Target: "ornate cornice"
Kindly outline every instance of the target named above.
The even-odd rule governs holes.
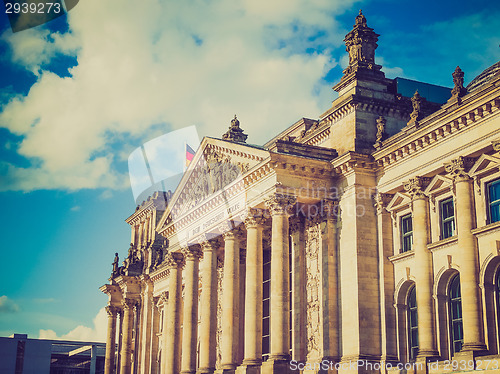
[[[424,118],[420,121],[418,130],[413,132],[409,132],[404,129],[390,138],[382,142],[382,147],[373,154],[378,166],[386,167],[396,162],[424,149],[438,141],[456,133],[464,128],[469,127],[482,119],[486,119],[496,112],[495,108],[500,108],[500,99],[496,98],[491,99],[486,102],[476,106],[471,106],[466,110],[468,104],[475,103],[472,96],[467,95],[461,106],[462,111],[456,114],[450,112],[456,111],[453,107],[444,105],[442,109]]]

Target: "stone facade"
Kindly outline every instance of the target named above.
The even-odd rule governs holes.
[[[399,95],[393,80],[387,79],[375,59],[378,37],[361,13],[345,39],[350,64],[335,89],[340,95],[319,119],[301,119],[263,146],[249,145],[236,117],[222,139],[204,138],[175,193],[155,193],[126,220],[132,227],[131,246],[122,267],[115,258],[111,279],[100,289],[109,295],[108,311],[109,319],[105,374],[184,373],[290,373],[294,372],[375,373],[447,373],[472,370],[496,374],[500,369],[500,71],[498,62],[477,78],[469,89],[463,87],[463,73],[458,67],[449,80],[455,84],[447,103],[431,103],[416,92],[412,98]],[[116,354],[110,347],[116,342],[119,348]]]

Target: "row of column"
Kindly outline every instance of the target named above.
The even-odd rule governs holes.
[[[481,351],[486,349],[481,318],[479,280],[479,254],[476,239],[471,231],[474,227],[474,221],[473,192],[471,179],[465,171],[466,159],[460,157],[445,165],[445,169],[453,179],[456,196],[456,220],[458,248],[457,256],[460,267],[461,293],[462,297],[464,344],[461,352],[474,351]],[[439,356],[437,345],[433,299],[433,274],[432,255],[428,248],[429,238],[428,197],[424,194],[425,178],[415,177],[404,184],[404,188],[411,194],[413,209],[413,243],[415,258],[416,296],[418,309],[419,359],[426,359]]]
[[[262,373],[286,373],[289,366],[290,355],[289,308],[289,217],[296,200],[287,196],[276,195],[265,202],[271,217],[271,246],[270,353],[268,360],[262,364],[263,272],[263,234],[265,219],[255,209],[250,209],[244,223],[246,230],[246,265],[240,269],[240,251],[241,229],[230,226],[221,227],[224,249],[222,289],[222,328],[220,373],[252,373],[262,366]],[[168,289],[160,298],[164,312],[161,344],[161,374],[206,374],[215,372],[217,353],[217,255],[221,239],[211,239],[205,236],[199,245],[193,245],[183,249],[181,253],[169,252],[165,260],[169,275]],[[134,301],[125,298],[123,302],[123,338],[120,351],[121,362],[117,366],[120,374],[132,373],[131,352]],[[151,342],[156,340],[150,331],[158,331],[144,320],[152,320],[153,324],[159,320],[144,310],[152,300],[151,283],[147,280],[150,287],[144,291],[143,310],[141,338]],[[116,314],[110,313],[107,346],[109,350],[115,346],[116,324]],[[325,354],[337,358],[338,331],[332,331]],[[106,351],[106,374],[111,374],[114,366],[112,353]],[[203,261],[202,286],[200,299],[198,293],[200,261]],[[328,248],[335,240],[335,226],[329,229]],[[142,348],[140,355],[141,364],[148,360],[146,351],[155,347]],[[339,318],[331,307],[333,314],[328,317],[332,323]],[[198,324],[198,308],[204,311],[200,314],[201,320]],[[182,277],[184,273],[184,297],[182,290]],[[240,344],[244,340],[242,353]],[[153,361],[148,365],[153,368]]]
[[[216,356],[217,304],[217,252],[219,241],[206,238],[199,246],[192,246],[184,250],[184,255],[177,253],[169,253],[167,264],[170,272],[169,299],[165,316],[162,374],[211,373],[215,372]],[[224,260],[222,306],[222,346],[221,373],[234,373],[239,365],[242,372],[249,372],[262,363],[262,305],[263,259],[262,236],[264,219],[251,209],[244,223],[247,231],[245,286],[244,351],[242,363],[239,356],[240,326],[240,240],[238,230],[230,226],[223,227],[224,249]],[[272,372],[278,372],[282,366],[288,365],[289,358],[289,236],[288,217],[295,200],[289,197],[275,196],[266,202],[272,218],[271,305],[271,337],[270,358],[266,363]],[[181,271],[185,265],[185,282],[182,351],[180,355],[181,341],[180,337]],[[199,260],[203,257],[204,265],[200,306],[203,311],[198,332],[198,278]],[[197,339],[199,337],[199,369],[196,368]]]

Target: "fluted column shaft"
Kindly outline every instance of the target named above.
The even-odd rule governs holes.
[[[433,274],[432,269],[432,257],[430,252],[427,248],[428,240],[428,216],[427,212],[428,206],[428,202],[427,197],[422,196],[413,198],[413,234],[416,269],[416,295],[418,310],[419,356],[429,357],[437,355],[437,351],[435,331],[433,300],[432,295]]]
[[[245,283],[246,287],[245,296],[245,317],[244,326],[245,330],[244,356],[243,365],[260,365],[262,358],[262,294],[263,290],[262,286],[263,282],[263,258],[262,235],[263,228],[262,223],[262,218],[250,215],[245,221],[245,225],[247,230],[246,276]]]
[[[200,334],[200,348],[199,355],[200,366],[198,370],[198,374],[210,374],[214,372],[216,360],[216,342],[217,320],[217,255],[218,241],[207,241],[202,244],[203,252],[203,261],[202,288],[200,302],[200,306],[202,309],[199,336]]]
[[[199,260],[202,255],[201,249],[196,245],[185,250],[184,255],[186,260],[185,275],[185,289],[183,326],[182,349],[181,373],[186,374],[194,374],[196,371],[196,361],[198,322],[198,300],[199,278]]]
[[[482,326],[481,314],[480,306],[481,302],[478,277],[479,271],[479,257],[476,239],[471,231],[474,228],[473,223],[473,209],[471,179],[467,177],[462,177],[455,180],[456,196],[456,214],[458,237],[458,252],[460,255],[460,277],[463,317],[464,339],[464,345],[462,350],[472,351],[477,350],[485,350],[484,337]]]
[[[240,254],[238,237],[234,232],[229,231],[223,234],[225,245],[223,282],[222,307],[222,357],[221,364],[223,369],[235,370],[237,364],[238,343],[239,333],[239,269],[240,263],[239,258]]]
[[[429,240],[428,197],[423,193],[425,179],[420,177],[416,177],[405,183],[404,187],[410,194],[412,198],[413,214],[412,218],[413,230],[413,247],[415,255],[416,296],[418,308],[418,330],[419,350],[418,356],[422,358],[434,357],[438,355],[435,331],[434,313],[432,292],[433,278],[432,253],[426,248]]]
[[[120,374],[131,374],[131,348],[132,338],[133,320],[134,314],[133,312],[136,301],[131,299],[123,299],[123,323],[122,332],[123,336],[121,354],[121,363]]]
[[[272,361],[288,361],[290,357],[289,351],[290,347],[289,338],[289,250],[289,211],[295,202],[294,198],[277,195],[265,202],[271,212],[272,224],[271,253],[271,271],[270,328],[270,355],[269,359]]]
[[[117,312],[117,308],[113,306],[107,306],[106,311],[108,315],[108,323],[106,345],[105,359],[105,363],[104,374],[111,374],[114,372],[115,352],[116,344],[115,340],[116,336],[116,326]]]
[[[183,255],[179,253],[169,253],[166,259],[168,268],[170,272],[169,277],[169,294],[166,312],[164,317],[165,321],[163,334],[165,334],[164,345],[162,356],[162,374],[178,374],[180,367],[180,332],[181,304],[182,268],[184,265]]]

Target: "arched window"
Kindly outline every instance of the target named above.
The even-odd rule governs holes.
[[[495,288],[496,305],[497,319],[498,323],[497,330],[499,338],[500,338],[500,269],[499,267],[496,273]]]
[[[413,286],[410,291],[408,295],[407,303],[408,307],[408,343],[410,358],[411,360],[415,360],[417,356],[419,344],[418,343],[418,318],[416,298],[416,288],[417,287]]]
[[[457,274],[452,280],[449,287],[449,303],[450,309],[449,311],[451,326],[452,354],[459,352],[461,350],[463,343],[463,333],[462,310],[461,294],[460,285],[460,276]]]

